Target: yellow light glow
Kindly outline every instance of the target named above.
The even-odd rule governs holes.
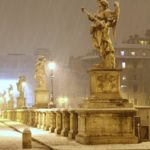
[[[68,99],[69,101],[68,97],[59,97],[58,100],[57,100],[60,107],[66,107],[68,104]]]

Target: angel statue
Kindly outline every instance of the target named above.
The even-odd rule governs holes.
[[[35,75],[34,76],[38,83],[38,88],[39,88],[42,89],[40,88],[45,89],[46,87],[46,73],[45,69],[46,59],[44,56],[39,56],[39,57],[35,66]]]
[[[113,11],[109,9],[109,4],[107,0],[97,0],[98,5],[98,9],[96,13],[94,14],[89,13],[85,8],[82,8],[82,12],[86,13],[88,17],[88,19],[92,22],[91,26],[91,30],[90,32],[92,36],[93,44],[94,48],[96,48],[98,52],[98,53],[102,59],[102,64],[99,66],[106,68],[112,69],[115,68],[115,60],[114,51],[115,51],[111,41],[109,33],[110,33],[110,29],[112,28],[114,38],[115,37],[115,33],[116,25],[118,21],[120,12],[120,7],[118,2],[116,0],[114,3],[114,9]]]
[[[23,84],[26,80],[25,77],[26,76],[20,76],[19,79],[20,80],[16,83],[18,92],[19,92],[19,96],[22,97],[24,97]]]

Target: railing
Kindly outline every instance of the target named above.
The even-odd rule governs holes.
[[[74,109],[69,109],[71,110],[63,109],[58,109],[54,108],[56,109],[22,109],[10,110],[6,110],[2,112],[2,117],[8,119],[15,121],[17,121],[33,127],[37,127],[37,128],[49,131],[49,132],[59,134],[63,136],[67,137],[71,139],[75,139],[75,135],[77,134],[78,128],[78,116]]]
[[[15,121],[21,122],[29,126],[35,127],[41,129],[48,131],[51,133],[55,133],[60,135],[63,136],[67,137],[71,139],[74,139],[78,132],[78,115],[74,109],[63,109],[55,108],[53,109],[22,109],[6,110],[2,112],[2,117],[8,119]],[[140,107],[141,108],[137,108],[138,114],[139,115],[142,121],[140,123],[139,121],[139,117],[135,116],[135,131],[136,135],[141,141],[150,139],[150,124],[149,120],[150,117],[148,117],[150,114],[150,108]],[[145,130],[147,129],[147,137],[144,136],[144,139],[143,136],[144,134],[145,136]],[[145,114],[149,114],[148,116],[145,116]],[[149,127],[147,128],[146,129],[144,127]],[[147,117],[148,119],[146,122]],[[140,126],[137,125],[141,124],[140,125]]]

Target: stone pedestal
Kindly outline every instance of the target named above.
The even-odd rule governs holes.
[[[35,107],[38,108],[48,108],[49,98],[49,91],[45,89],[39,89],[35,90]]]
[[[126,109],[128,108],[122,109],[114,109],[108,108],[110,109],[91,109],[87,110],[83,109],[75,111],[78,113],[78,133],[76,137],[76,141],[82,144],[122,144],[137,143],[137,137],[135,137],[134,128],[135,127],[134,123],[133,118],[136,114],[136,111],[132,109]]]
[[[95,68],[88,71],[88,72],[90,76],[90,97],[82,102],[80,105],[81,108],[117,108],[124,107],[128,108],[133,106],[129,103],[127,99],[123,99],[120,94],[120,74],[121,70],[119,69],[105,69]]]
[[[15,100],[11,99],[8,101],[7,108],[7,109],[11,109],[9,110],[14,109],[14,101]]]
[[[78,115],[78,133],[76,136],[76,141],[83,144],[119,144],[136,143],[138,142],[137,138],[134,133],[135,129],[134,120],[134,116],[136,116],[136,112],[133,108],[133,105],[129,103],[127,99],[123,99],[120,94],[120,71],[122,70],[114,69],[108,69],[94,68],[89,71],[90,79],[90,97],[82,102],[80,105],[80,109],[76,111]]]
[[[17,108],[25,108],[25,98],[23,97],[19,97],[21,96],[17,97]]]

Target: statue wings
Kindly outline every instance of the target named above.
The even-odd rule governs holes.
[[[117,23],[119,19],[120,11],[120,7],[119,2],[115,1],[114,4],[114,11],[112,11],[110,10],[105,12],[105,17],[109,23],[109,26],[112,27],[114,38],[115,36],[115,32]]]

